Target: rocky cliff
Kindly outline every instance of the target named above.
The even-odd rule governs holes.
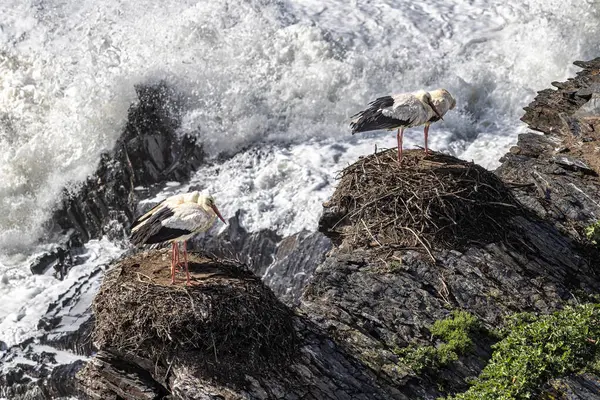
[[[194,264],[198,287],[166,287],[153,275],[130,272],[148,268],[148,261],[137,259],[135,268],[123,268],[127,260],[113,267],[95,301],[96,327],[92,334],[99,351],[79,376],[85,394],[98,398],[307,399],[434,399],[444,395],[459,398],[524,398],[538,395],[559,398],[597,398],[600,312],[595,300],[600,292],[597,246],[588,239],[588,229],[596,220],[598,169],[595,163],[597,111],[594,107],[600,75],[600,60],[577,64],[584,68],[578,77],[539,94],[523,119],[542,133],[523,134],[495,173],[446,155],[409,151],[401,169],[390,150],[362,158],[344,171],[334,195],[324,208],[319,230],[335,244],[311,277],[296,284],[290,308],[265,294],[253,296],[251,309],[272,309],[278,331],[266,316],[237,307],[239,298],[246,298],[248,289],[238,282],[246,267],[215,258]],[[155,291],[173,302],[161,311],[173,315],[174,325],[138,323],[139,316],[148,313],[146,302],[110,299],[130,296],[110,292],[114,286],[143,297]],[[247,255],[265,243],[239,234],[240,228],[234,225],[226,241],[230,252]],[[185,331],[192,325],[197,332],[210,331],[224,317],[232,327],[208,339]],[[256,267],[281,297],[285,296],[269,269]],[[130,333],[129,337],[106,341],[106,328]],[[264,283],[244,274],[258,293],[265,293]],[[220,312],[223,303],[233,302],[228,314]],[[291,268],[278,264],[284,279]],[[231,289],[224,298],[219,288],[224,284]],[[226,271],[211,275],[211,265]],[[272,258],[257,264],[276,266]],[[196,351],[201,361],[188,362]],[[239,346],[227,346],[229,340],[239,341]],[[254,333],[235,336],[248,328]],[[143,320],[165,320],[157,315]],[[145,255],[158,260],[159,252]],[[160,346],[146,343],[160,339]],[[266,255],[258,250],[255,260]],[[227,253],[218,246],[213,251]]]
[[[219,238],[197,239],[192,267],[194,287],[164,285],[168,256],[161,249],[125,257],[111,264],[93,304],[94,317],[63,345],[92,356],[58,368],[50,351],[44,360],[22,362],[21,370],[0,374],[0,382],[17,398],[49,398],[68,395],[106,399],[435,399],[444,395],[461,399],[527,398],[596,399],[600,390],[600,362],[599,257],[594,231],[598,210],[598,157],[600,59],[584,63],[577,77],[538,94],[522,119],[540,133],[523,133],[495,173],[449,156],[409,151],[402,169],[395,162],[392,150],[364,157],[345,170],[333,196],[325,205],[318,232],[303,232],[285,239],[270,231],[246,233],[235,216]],[[175,155],[182,151],[199,151],[196,145],[170,151],[175,141],[149,165],[147,153],[134,156],[144,171],[138,179],[123,172],[106,186],[89,183],[84,188],[117,187],[129,200],[134,186],[130,180],[154,182],[175,173],[179,179],[195,167]],[[74,229],[80,242],[101,232],[111,211],[127,222],[135,201],[113,206],[109,196],[105,196],[107,208],[75,202],[71,214],[60,211],[55,221]],[[32,343],[26,343],[5,353],[17,360]],[[134,161],[130,153],[115,150],[116,158],[126,163]],[[81,289],[75,289],[59,302],[68,305]],[[50,334],[56,321],[50,316],[44,323]],[[73,378],[62,382],[56,374],[63,371]],[[139,139],[150,154],[153,141]],[[146,128],[172,120],[164,116]]]

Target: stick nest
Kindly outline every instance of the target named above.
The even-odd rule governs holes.
[[[428,252],[433,246],[461,250],[471,242],[489,243],[503,240],[510,227],[510,217],[524,212],[522,207],[496,175],[475,164],[442,154],[426,155],[421,150],[405,151],[401,167],[397,163],[396,148],[364,157],[341,172],[339,184],[330,201],[324,205],[325,209],[318,228],[336,242],[351,247],[380,247],[425,248]]]
[[[254,374],[270,370],[289,361],[295,350],[295,334],[292,314],[257,277],[233,263],[213,261],[190,256],[190,269],[195,285],[187,288],[183,283],[169,285],[169,253],[163,250],[147,252],[125,259],[107,274],[100,290],[93,303],[96,325],[93,335],[95,345],[100,349],[108,349],[124,355],[149,359],[158,365],[168,369],[174,363],[184,363],[206,377],[220,379],[228,383],[243,382],[244,371],[250,371]]]

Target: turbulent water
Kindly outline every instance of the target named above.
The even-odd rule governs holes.
[[[580,0],[351,0],[223,0],[219,1],[151,0],[128,1],[110,0],[2,0],[0,7],[0,303],[0,340],[12,344],[35,334],[35,318],[62,289],[51,277],[31,277],[27,261],[44,246],[43,227],[63,187],[76,185],[95,170],[100,154],[114,145],[126,121],[127,109],[135,99],[134,84],[164,80],[180,93],[185,102],[181,134],[196,135],[216,162],[199,170],[191,183],[212,192],[226,215],[243,209],[243,223],[250,229],[270,227],[284,234],[315,227],[321,202],[333,191],[335,173],[362,154],[395,144],[394,134],[377,132],[351,137],[347,118],[380,94],[426,88],[446,87],[457,97],[457,108],[431,129],[431,147],[492,167],[524,128],[519,121],[521,110],[543,88],[576,72],[571,61],[599,56],[600,2]],[[93,244],[87,266],[105,260],[120,249]],[[407,146],[422,145],[422,131],[416,128],[407,133]],[[174,191],[187,189],[176,185]]]

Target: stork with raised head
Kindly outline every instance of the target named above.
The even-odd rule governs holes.
[[[187,251],[187,240],[199,233],[204,232],[211,228],[217,218],[226,223],[219,211],[212,196],[202,195],[197,191],[176,195],[166,199],[138,218],[132,223],[130,241],[136,246],[154,244],[171,243],[172,250],[171,259],[171,283],[175,284],[175,269],[179,262],[179,242],[183,242],[184,262],[187,281],[187,286],[191,284],[188,266]]]
[[[427,92],[423,90],[378,98],[370,103],[368,108],[353,115],[350,125],[352,134],[380,129],[393,130],[397,129],[398,157],[398,163],[402,158],[402,142],[404,129],[418,126],[425,125],[424,135],[425,139],[425,152],[428,152],[427,142],[429,127],[431,123],[443,118],[444,114],[455,106],[455,100],[446,89],[438,89],[431,92]]]

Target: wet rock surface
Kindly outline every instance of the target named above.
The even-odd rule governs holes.
[[[80,394],[75,377],[78,371],[82,369],[85,364],[84,359],[77,359],[63,352],[56,351],[49,347],[36,345],[31,341],[12,347],[2,355],[2,365],[0,369],[0,396],[15,400],[32,400],[55,399],[67,396],[72,396]]]
[[[315,270],[325,259],[326,255],[332,248],[331,240],[319,232],[302,231],[294,235],[284,238],[280,243],[274,256],[274,260],[263,275],[263,282],[272,289],[277,296],[285,303],[291,306],[298,306],[304,290],[312,278]]]
[[[267,229],[250,233],[240,224],[240,212],[238,211],[234,216],[228,219],[226,229],[218,235],[211,235],[203,237],[192,238],[189,243],[191,249],[197,250],[216,257],[223,258],[231,258],[245,264],[258,276],[262,276],[268,267],[272,264],[277,247],[282,238],[274,231]]]

